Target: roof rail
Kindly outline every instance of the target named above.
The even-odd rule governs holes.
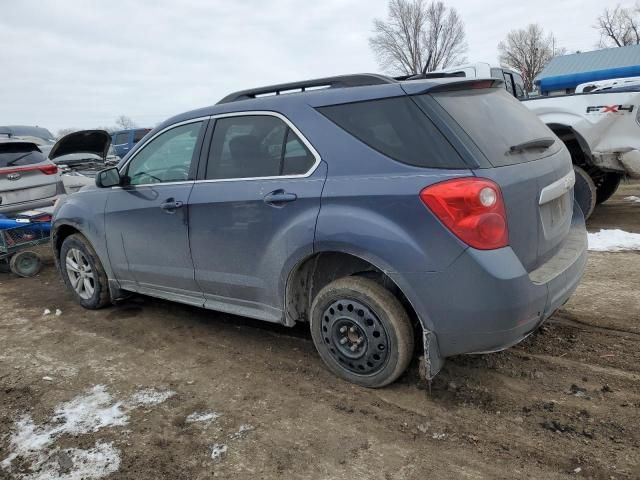
[[[351,75],[345,75],[274,85],[244,90],[232,93],[226,96],[216,104],[228,103],[241,100],[252,99],[262,96],[275,95],[290,93],[304,92],[309,89],[354,87],[363,86],[396,83],[395,79],[383,75],[373,74],[355,74]]]

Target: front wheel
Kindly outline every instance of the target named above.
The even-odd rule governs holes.
[[[406,369],[412,357],[414,345],[413,331],[406,311],[395,296],[388,290],[371,279],[359,277],[347,277],[333,281],[322,289],[314,299],[311,309],[311,333],[316,348],[327,367],[338,376],[350,382],[363,386],[373,388],[382,387],[395,381]]]
[[[107,276],[95,251],[85,237],[79,234],[75,234],[65,238],[60,251],[60,267],[64,283],[72,293],[79,304],[88,309],[98,309],[109,305],[110,301]]]

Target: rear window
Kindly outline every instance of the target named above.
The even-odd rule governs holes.
[[[419,167],[456,169],[468,167],[446,139],[417,105],[408,97],[395,97],[383,99],[323,107],[317,108],[320,112],[349,133],[372,148],[397,161]]]
[[[0,168],[23,166],[35,164],[45,161],[43,154],[33,145],[28,145],[17,143],[0,143]]]
[[[464,90],[436,93],[432,95],[447,112],[464,130],[485,155],[491,164],[495,167],[517,164],[538,159],[557,150],[560,146],[558,141],[546,151],[527,150],[514,153],[510,152],[510,147],[541,138],[556,138],[550,129],[516,99],[502,88],[492,88],[488,89]]]

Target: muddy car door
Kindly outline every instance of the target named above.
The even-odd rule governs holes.
[[[194,270],[189,249],[187,204],[194,182],[195,168],[206,120],[192,120],[168,127],[158,132],[141,146],[120,169],[123,185],[113,188],[109,195],[105,212],[105,227],[110,260],[115,275],[122,286],[128,289],[196,305],[202,305],[202,294],[194,279]]]
[[[320,208],[320,199],[327,169],[314,149],[288,120],[274,113],[230,116],[216,119],[206,165],[194,187],[189,204],[190,241],[196,280],[203,291],[207,307],[276,322],[281,321],[284,295],[283,273],[294,259],[312,253],[315,224]]]

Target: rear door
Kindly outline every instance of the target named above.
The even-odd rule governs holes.
[[[189,234],[196,281],[204,293],[207,307],[276,322],[281,321],[284,295],[284,272],[293,267],[292,263],[312,253],[315,226],[320,207],[320,199],[327,169],[313,148],[287,119],[274,113],[247,114],[216,118],[206,166],[194,187],[189,204]]]
[[[45,159],[43,155],[35,144],[28,142],[17,142],[9,141],[0,143],[0,209],[27,202],[35,201],[54,197],[57,193],[58,171],[57,167]]]
[[[570,156],[563,144],[543,123],[503,89],[495,88],[480,88],[434,93],[434,98],[470,138],[471,144],[489,163],[473,171],[475,175],[493,180],[501,186],[507,210],[510,245],[528,271],[532,271],[549,258],[560,248],[570,229],[573,211],[573,170]]]

